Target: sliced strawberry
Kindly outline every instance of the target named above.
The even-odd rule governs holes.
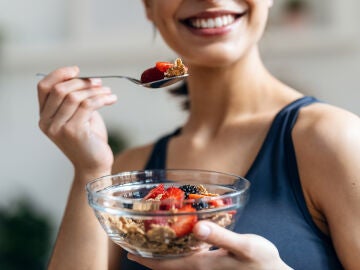
[[[164,216],[156,216],[150,219],[144,220],[144,227],[146,232],[151,229],[152,229],[152,225],[160,225],[164,226],[168,225],[168,218]]]
[[[147,195],[143,198],[144,200],[153,199],[160,195],[160,194],[164,194],[165,193],[165,189],[163,184],[161,184],[157,186],[151,190],[150,191]]]
[[[164,194],[161,199],[161,200],[170,199],[175,199],[181,201],[184,199],[185,194],[180,188],[174,187],[171,187],[167,188]]]
[[[222,200],[224,205],[230,205],[234,202],[232,202],[232,198],[227,198]],[[231,215],[235,215],[237,212],[236,210],[233,210],[226,212]]]
[[[174,187],[168,187],[165,192],[161,198],[162,203],[161,204],[160,209],[163,210],[168,210],[175,207],[176,208],[182,207],[181,206],[185,196],[185,194],[180,188]]]
[[[158,69],[155,66],[144,71],[141,76],[141,81],[142,83],[146,83],[155,81],[160,80],[164,78],[164,72],[162,72]]]
[[[164,73],[165,72],[170,68],[174,66],[174,64],[169,62],[157,62],[156,64],[156,68],[160,71]]]
[[[186,235],[192,232],[192,230],[197,221],[197,217],[194,213],[194,215],[189,215],[179,216],[177,217],[175,222],[169,226],[175,231],[177,237],[181,237]],[[188,212],[192,213],[196,212],[196,209],[195,209],[189,205],[185,205],[185,206],[179,209],[177,213],[184,212]]]
[[[219,207],[223,206],[225,205],[222,199],[214,199],[216,200],[211,200],[207,203],[210,203],[208,204],[216,208]]]

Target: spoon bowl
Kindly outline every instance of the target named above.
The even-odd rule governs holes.
[[[115,78],[126,79],[140,86],[153,89],[166,87],[176,83],[185,79],[189,76],[189,74],[185,74],[185,75],[171,77],[167,77],[163,79],[144,83],[137,79],[131,77],[119,75],[110,75],[90,76],[86,76],[77,77],[75,78],[79,79],[103,78],[105,79],[108,78]],[[47,74],[41,73],[37,73],[36,76],[44,77],[48,75]]]

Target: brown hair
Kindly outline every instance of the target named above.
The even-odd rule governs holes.
[[[185,82],[176,87],[172,88],[169,90],[170,94],[171,94],[177,97],[181,97],[185,99],[183,101],[181,105],[181,106],[183,110],[188,111],[190,107],[190,101],[188,97],[188,90],[187,83]]]

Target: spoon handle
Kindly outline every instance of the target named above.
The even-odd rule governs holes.
[[[155,81],[144,83],[143,83],[139,80],[131,77],[119,75],[110,75],[90,76],[84,76],[76,77],[74,78],[81,79],[102,78],[117,78],[126,79],[138,85],[140,85],[147,88],[160,88],[164,87],[169,86],[184,79],[190,75],[188,74],[184,74],[184,75],[173,77],[167,77],[163,79]],[[43,77],[47,76],[47,74],[43,73],[36,73],[36,76]]]
[[[100,78],[114,78],[127,79],[135,83],[139,84],[141,83],[140,80],[131,77],[119,75],[95,75],[93,76],[83,76],[75,77],[75,79],[83,79]],[[43,77],[47,76],[47,74],[43,73],[37,73],[36,76]]]

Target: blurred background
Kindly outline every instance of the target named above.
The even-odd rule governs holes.
[[[154,39],[153,26],[146,21],[140,0],[34,0],[30,1],[0,0],[0,157],[1,174],[0,187],[0,269],[44,269],[60,223],[72,177],[72,167],[63,155],[38,129],[38,109],[36,85],[39,79],[34,75],[38,72],[48,72],[63,65],[79,65],[83,74],[127,74],[138,78],[145,67],[152,66],[157,60],[172,60],[177,56],[165,46],[159,36]],[[329,103],[339,106],[360,115],[359,77],[360,63],[360,18],[356,13],[360,7],[359,0],[337,1],[333,0],[276,0],[269,19],[269,25],[261,44],[261,49],[265,63],[271,72],[287,83],[309,95],[313,95]],[[100,110],[105,119],[115,149],[147,143],[181,125],[187,116],[180,108],[180,101],[165,91],[151,91],[140,88],[121,80],[109,80],[105,82],[119,97],[118,104]]]

